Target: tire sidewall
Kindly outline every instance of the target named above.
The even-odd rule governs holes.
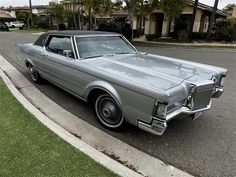
[[[103,94],[99,95],[95,100],[94,107],[94,109],[96,116],[101,124],[106,127],[110,129],[121,129],[119,128],[123,127],[123,125],[125,121],[123,113],[118,103],[111,95],[107,94]],[[114,125],[108,123],[104,120],[103,119],[100,115],[98,110],[99,102],[100,99],[104,97],[109,97],[114,100],[114,101],[119,109],[120,109],[122,116],[120,121],[118,121],[120,122]]]

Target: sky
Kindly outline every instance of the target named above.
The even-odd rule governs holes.
[[[2,6],[7,7],[11,5],[12,6],[27,6],[29,2],[29,0],[0,0],[0,7]],[[220,0],[219,3],[218,8],[220,9],[224,8],[227,4],[231,4],[232,3],[236,4],[236,0]],[[48,4],[49,0],[32,0],[32,5],[43,5]],[[200,2],[208,5],[213,6],[214,2],[214,0],[199,0]],[[53,0],[55,1],[57,0]]]

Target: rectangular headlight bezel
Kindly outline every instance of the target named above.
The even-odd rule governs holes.
[[[197,86],[193,84],[191,84],[191,86],[189,94],[187,100],[186,106],[191,109],[194,107],[194,102],[197,90]]]
[[[225,79],[225,77],[223,75],[220,80],[220,86],[223,86]]]
[[[166,118],[167,110],[167,104],[156,100],[154,106],[153,112],[153,116],[161,119],[165,119]]]

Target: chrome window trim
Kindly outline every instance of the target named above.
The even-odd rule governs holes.
[[[60,35],[56,34],[49,34],[44,42],[43,46],[47,52],[50,52],[50,51],[47,50],[47,45],[46,44],[48,43],[51,36],[53,37],[54,35],[56,37],[57,36],[70,38],[72,48],[73,52],[75,58],[70,58],[74,60],[78,59],[77,58],[76,56],[78,56],[74,54],[76,54],[73,44],[72,37],[74,36],[68,35],[62,35],[58,34]],[[56,54],[62,56],[64,56],[56,53],[55,53],[53,54]],[[54,52],[51,52],[52,53]]]
[[[71,43],[74,56],[74,59],[77,59],[77,55],[74,48],[74,44],[72,36],[70,38]]]

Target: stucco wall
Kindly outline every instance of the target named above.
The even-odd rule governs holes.
[[[203,10],[199,9],[197,9],[196,16],[195,15],[195,20],[193,30],[193,32],[199,32],[201,20],[202,14],[203,14]],[[181,14],[193,14],[193,7],[189,6],[185,8]]]

